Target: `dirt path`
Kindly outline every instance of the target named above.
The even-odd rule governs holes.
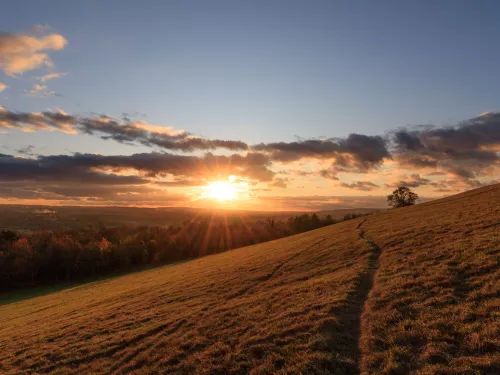
[[[363,319],[366,302],[369,298],[370,293],[375,283],[375,277],[380,265],[380,256],[382,252],[382,248],[373,241],[366,237],[363,225],[365,223],[366,219],[359,223],[358,227],[357,227],[359,238],[367,242],[371,249],[371,250],[368,256],[368,266],[366,272],[362,275],[354,296],[355,300],[353,312],[357,318],[357,325],[355,331],[356,334],[357,360],[358,369],[357,374],[361,373],[362,352],[361,347],[361,338],[365,327],[367,323]]]

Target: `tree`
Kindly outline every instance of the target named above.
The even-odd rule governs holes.
[[[15,257],[13,266],[16,274],[21,276],[28,275],[30,276],[32,284],[35,280],[35,269],[36,269],[34,253],[32,246],[26,238],[20,238],[12,244],[12,251]]]
[[[417,194],[413,192],[409,188],[404,186],[401,186],[394,190],[392,194],[388,195],[387,198],[388,205],[394,208],[409,206],[414,205],[419,198]]]
[[[325,225],[330,225],[334,223],[334,221],[331,215],[329,213],[327,216],[326,214],[325,221]]]

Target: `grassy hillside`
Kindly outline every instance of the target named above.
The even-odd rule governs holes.
[[[74,374],[95,373],[268,374],[272,373],[341,374],[497,374],[500,370],[500,271],[498,265],[500,254],[500,185],[495,185],[446,199],[354,220],[295,236],[199,259],[194,261],[129,275],[7,305],[0,306],[0,374],[36,373]]]

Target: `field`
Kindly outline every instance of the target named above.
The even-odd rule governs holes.
[[[99,374],[164,374],[272,374],[499,374],[500,367],[500,185],[493,185],[449,198],[353,220],[298,235],[187,262],[88,284],[48,295],[0,306],[0,374]]]

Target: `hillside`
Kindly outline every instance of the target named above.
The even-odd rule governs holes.
[[[95,283],[24,301],[0,306],[0,374],[36,373],[73,374],[99,373],[262,374],[278,373],[331,374],[496,374],[500,372],[500,185],[494,185],[436,201],[353,220],[294,236],[191,261]]]
[[[344,209],[324,210],[315,213],[321,217],[329,215],[335,220],[341,220],[345,215],[352,214],[368,214],[385,212],[388,209],[384,208],[380,208],[375,207],[371,208],[348,208]]]

